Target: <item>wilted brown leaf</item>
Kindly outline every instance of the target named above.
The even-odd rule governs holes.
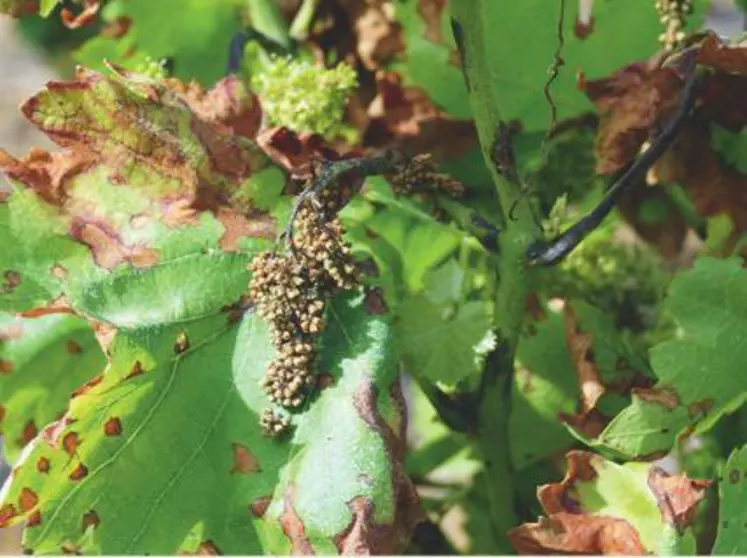
[[[734,224],[736,233],[747,230],[747,177],[736,170],[723,163],[710,145],[710,129],[708,123],[697,115],[683,126],[678,139],[657,163],[653,169],[654,177],[661,182],[678,182],[688,191],[696,210],[701,216],[710,217],[723,213],[729,216]]]
[[[648,138],[651,128],[665,118],[678,103],[681,80],[673,69],[656,68],[653,63],[637,63],[629,65],[608,78],[588,81],[581,77],[579,86],[601,113],[601,123],[596,142],[597,172],[606,175],[624,168],[638,153],[641,147]]]
[[[567,454],[568,469],[563,481],[542,486],[538,491],[538,498],[547,516],[534,523],[527,523],[511,530],[507,535],[520,554],[570,553],[577,554],[617,554],[636,555],[649,554],[655,549],[645,546],[658,544],[653,540],[644,541],[634,525],[639,518],[633,516],[628,503],[614,501],[615,497],[611,490],[627,490],[613,481],[630,483],[631,498],[641,498],[640,505],[653,505],[651,497],[657,502],[661,515],[662,526],[669,524],[680,532],[691,524],[694,512],[704,496],[708,482],[690,480],[683,476],[671,476],[654,466],[638,475],[630,476],[630,471],[621,475],[621,467],[605,460],[600,456],[584,451],[572,451]],[[601,514],[598,510],[600,502],[605,502],[604,506],[608,511]],[[603,476],[608,476],[606,482],[601,482]]]

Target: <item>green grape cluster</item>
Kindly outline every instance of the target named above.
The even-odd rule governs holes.
[[[660,258],[646,245],[616,243],[606,234],[593,235],[583,243],[556,268],[545,272],[542,279],[544,289],[552,296],[582,298],[607,312],[613,313],[621,324],[637,330],[646,327],[655,327],[660,320],[658,304],[669,281],[669,275],[661,266]]]
[[[659,36],[659,40],[667,50],[673,50],[685,37],[686,16],[693,11],[692,0],[655,0],[655,4],[656,8],[659,13],[661,22],[664,26],[664,32]]]
[[[270,60],[263,69],[252,77],[252,86],[261,99],[263,110],[269,124],[284,126],[298,132],[309,132],[316,133],[328,138],[343,133],[343,120],[347,98],[357,86],[357,78],[355,70],[346,64],[342,63],[331,69],[320,68],[307,61],[276,57]]]
[[[134,72],[151,78],[155,80],[159,80],[168,77],[165,60],[155,60],[149,56],[145,56],[142,61],[138,62],[133,69]]]

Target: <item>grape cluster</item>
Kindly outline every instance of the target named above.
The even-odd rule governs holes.
[[[684,30],[686,21],[686,16],[692,12],[693,7],[692,0],[655,0],[655,4],[656,8],[659,13],[661,23],[665,26],[665,31],[659,36],[659,40],[667,50],[672,50],[684,39],[686,35]]]
[[[273,343],[276,349],[276,357],[270,364],[261,385],[271,401],[287,409],[297,409],[302,405],[310,389],[315,383],[313,367],[316,354],[315,341],[324,329],[324,317],[327,300],[337,291],[354,289],[361,281],[361,273],[342,237],[343,232],[341,222],[335,217],[343,202],[337,193],[325,191],[303,204],[294,220],[292,250],[284,253],[263,252],[252,261],[252,279],[249,286],[250,295],[259,316],[269,323]],[[289,423],[277,412],[267,409],[261,419],[261,426],[268,435],[277,436],[287,429]]]
[[[455,197],[463,196],[466,189],[463,183],[447,174],[437,172],[435,162],[430,154],[419,154],[400,165],[396,172],[386,175],[395,193],[399,195],[410,195],[414,193],[433,192],[445,192]]]

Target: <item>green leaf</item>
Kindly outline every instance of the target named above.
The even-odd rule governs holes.
[[[545,131],[548,126],[550,108],[544,99],[543,91],[558,43],[557,25],[559,17],[559,4],[538,0],[504,3],[491,0],[473,0],[483,5],[480,24],[491,31],[484,36],[490,42],[484,46],[491,58],[491,78],[500,90],[496,110],[504,121],[519,119],[522,123],[524,132]],[[646,0],[630,0],[626,2],[595,2],[593,6],[594,27],[585,39],[578,38],[574,31],[577,15],[574,3],[567,6],[563,23],[565,42],[561,54],[564,64],[552,88],[552,95],[557,106],[559,119],[570,118],[584,112],[592,112],[594,108],[577,86],[576,73],[582,70],[586,78],[593,79],[605,76],[634,61],[648,59],[662,47],[657,40],[663,29],[653,2]],[[697,0],[693,2],[694,12],[688,19],[687,26],[689,30],[699,29],[705,18],[710,0]]]
[[[353,200],[340,214],[354,251],[372,256],[380,267],[378,283],[385,286],[388,304],[395,309],[402,295],[408,292],[422,292],[428,273],[455,251],[466,235],[454,227],[440,223],[412,200],[401,197],[395,197],[389,185],[383,178],[377,177],[368,180],[362,197]]]
[[[237,301],[250,277],[246,268],[253,254],[273,241],[276,227],[272,217],[259,211],[277,203],[286,177],[253,142],[232,132],[225,119],[250,117],[258,110],[256,101],[236,79],[228,78],[214,91],[185,94],[156,81],[122,71],[111,77],[81,69],[75,81],[58,83],[29,100],[21,109],[39,128],[68,149],[60,153],[39,155],[36,160],[17,160],[4,153],[0,166],[16,183],[12,195],[0,202],[0,227],[9,246],[0,253],[0,274],[6,283],[0,292],[0,310],[23,311],[61,300],[79,312],[115,325],[157,323],[202,317],[210,309]],[[152,305],[128,316],[119,311],[133,301],[151,299]],[[216,113],[212,104],[218,94],[226,113]]]
[[[517,350],[516,378],[512,385],[511,410],[509,421],[509,438],[512,463],[518,471],[533,463],[572,445],[573,439],[568,433],[560,417],[562,413],[570,415],[576,413],[579,397],[578,380],[565,339],[565,330],[562,313],[548,311],[546,318],[536,323],[532,331],[521,337]]]
[[[733,451],[725,465],[719,484],[719,520],[715,543],[711,551],[712,555],[735,555],[744,554],[747,548],[747,539],[746,535],[747,527],[747,510],[745,510],[744,502],[747,495],[747,446],[743,446]]]
[[[747,389],[741,365],[747,358],[747,348],[740,340],[741,333],[747,326],[747,275],[739,259],[720,260],[711,258],[700,258],[692,269],[681,273],[672,283],[666,302],[666,308],[679,327],[676,338],[656,345],[651,351],[652,368],[659,381],[654,388],[636,390],[632,403],[613,420],[597,440],[598,445],[629,456],[642,456],[668,450],[679,433],[686,429],[696,432],[706,431],[724,414],[735,410],[744,403]]]
[[[130,18],[133,22],[123,37],[117,39],[100,37],[84,45],[77,55],[79,62],[101,69],[103,60],[99,57],[109,52],[109,62],[126,65],[133,49],[125,49],[124,45],[134,46],[138,58],[150,57],[156,61],[171,56],[174,60],[174,76],[186,81],[195,80],[206,86],[211,85],[225,75],[227,64],[230,38],[241,28],[237,10],[241,3],[236,0],[216,0],[209,2],[198,0],[162,0],[155,4],[142,0],[116,0],[107,5],[103,15],[105,21],[111,22],[120,17]]]
[[[395,9],[395,17],[403,29],[405,41],[405,50],[391,68],[403,76],[405,85],[413,85],[423,89],[437,106],[458,119],[470,119],[472,115],[464,79],[459,66],[454,59],[456,46],[450,27],[447,10],[441,8],[439,14],[434,14],[436,22],[427,21],[420,12],[423,5],[418,2],[399,2]],[[433,11],[439,10],[434,3]]]
[[[747,131],[743,129],[736,133],[730,131],[716,124],[711,124],[711,144],[713,148],[729,165],[733,167],[739,172],[743,174],[747,174],[747,160],[745,160],[744,154],[747,147]]]
[[[332,304],[319,363],[327,378],[326,387],[305,411],[293,416],[294,434],[282,443],[261,434],[258,415],[269,402],[257,385],[274,354],[267,325],[249,313],[239,320],[228,310],[185,323],[120,329],[110,347],[110,361],[101,383],[73,399],[63,420],[28,447],[2,497],[3,522],[27,517],[24,545],[38,553],[60,553],[64,545],[86,549],[85,525],[91,541],[105,554],[155,553],[165,554],[209,548],[232,554],[288,553],[291,549],[335,553],[356,544],[395,551],[403,547],[417,512],[417,499],[402,472],[404,418],[395,357],[391,350],[392,334],[385,320],[365,311],[362,295],[337,300]],[[372,540],[351,526],[375,525],[383,540]]]
[[[23,446],[33,438],[39,430],[57,418],[64,412],[72,392],[103,369],[105,359],[92,330],[84,320],[72,315],[56,314],[30,319],[0,314],[0,395],[1,407],[0,417],[6,457],[11,461],[15,460]]]
[[[39,14],[43,17],[48,17],[57,6],[57,5],[61,3],[61,0],[40,0]]]
[[[495,346],[495,337],[492,331],[489,312],[484,302],[468,302],[455,308],[445,308],[420,295],[414,295],[405,299],[398,308],[398,320],[396,324],[397,340],[401,351],[412,372],[431,381],[452,387],[464,380],[476,380],[483,369],[481,365],[485,355]]]

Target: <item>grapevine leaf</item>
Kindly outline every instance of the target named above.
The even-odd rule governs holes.
[[[625,405],[631,385],[649,385],[647,364],[621,334],[608,314],[579,300],[561,302],[556,300],[554,304],[537,308],[538,318],[522,337],[517,350],[517,381],[513,385],[510,424],[510,444],[513,465],[518,470],[570,446],[574,441],[566,427],[590,437],[598,435],[611,417]],[[531,437],[525,435],[528,430],[534,433]]]
[[[455,42],[449,26],[448,12],[445,3],[435,1],[403,2],[396,6],[395,17],[404,30],[405,48],[400,60],[391,65],[391,69],[398,72],[403,76],[405,86],[414,85],[423,89],[437,106],[458,119],[470,119],[471,115],[466,87],[462,76]]]
[[[747,470],[747,446],[742,446],[734,451],[730,456],[723,469],[722,477],[719,483],[719,494],[720,504],[718,529],[715,542],[711,551],[711,555],[737,555],[745,553],[745,525],[746,519],[744,503],[747,485],[747,478],[745,474]]]
[[[248,273],[245,269],[251,255],[275,236],[276,223],[270,216],[255,210],[250,196],[260,188],[277,192],[285,183],[285,176],[251,138],[258,125],[258,103],[235,78],[228,78],[207,93],[172,82],[151,81],[121,70],[110,77],[80,68],[75,81],[54,83],[23,105],[24,114],[66,150],[52,154],[37,149],[20,161],[0,150],[0,169],[16,182],[13,194],[0,202],[0,224],[8,238],[8,248],[0,252],[0,274],[5,279],[0,296],[0,309],[25,311],[48,304],[68,305],[110,323],[132,326],[130,317],[116,314],[125,299],[144,297],[153,289],[171,291],[172,297],[149,309],[154,323],[161,323],[167,313],[174,320],[203,315],[209,307],[234,302],[245,287]],[[207,287],[205,268],[215,269]],[[146,312],[139,312],[133,320],[142,321]]]
[[[678,326],[676,338],[656,345],[651,351],[651,364],[659,382],[652,388],[633,389],[633,402],[613,420],[597,440],[597,444],[629,456],[642,456],[667,451],[678,434],[684,430],[699,432],[707,430],[724,414],[739,408],[744,401],[747,388],[742,379],[741,364],[747,357],[747,348],[738,340],[747,308],[747,276],[738,259],[720,260],[701,257],[692,269],[679,274],[670,287],[666,307]]]
[[[649,135],[649,130],[677,105],[682,82],[675,72],[670,69],[653,67],[651,63],[640,63],[626,66],[610,77],[597,80],[591,80],[583,82],[583,90],[603,116],[595,147],[597,162],[596,170],[600,174],[611,174],[625,167],[638,153],[642,145]]]
[[[332,375],[332,387],[326,388],[303,416],[292,442],[293,448],[265,516],[268,551],[275,553],[293,552],[314,548],[323,553],[338,552],[349,555],[368,552],[389,554],[402,547],[419,515],[416,493],[403,471],[405,451],[405,409],[397,372],[397,360],[392,350],[393,332],[383,320],[372,316],[360,317],[361,309],[337,304],[330,313],[332,319],[324,334],[324,352],[318,365],[323,374]],[[304,527],[300,532],[293,527],[299,520]]]
[[[2,314],[0,318],[0,421],[5,442],[5,455],[11,461],[15,460],[21,448],[33,438],[42,427],[56,419],[64,412],[71,393],[82,384],[100,372],[104,365],[105,360],[92,330],[84,320],[71,315],[52,315],[31,319],[20,318]]]
[[[396,325],[400,350],[414,372],[429,380],[453,387],[461,381],[476,379],[482,370],[481,363],[484,357],[495,344],[495,339],[491,329],[489,314],[483,302],[466,302],[455,309],[436,304],[423,295],[413,295],[405,299],[398,308],[398,321]]]
[[[661,469],[650,464],[633,462],[619,465],[588,452],[573,451],[568,453],[568,471],[562,482],[542,486],[538,492],[538,498],[548,516],[537,523],[524,524],[508,532],[513,544],[520,553],[549,553],[631,554],[662,553],[694,554],[694,541],[690,527],[698,504],[704,496],[710,482],[690,480],[683,476],[670,476]]]
[[[294,549],[321,553],[401,550],[418,515],[417,497],[403,473],[405,419],[390,328],[383,318],[367,313],[362,295],[340,299],[333,303],[319,363],[327,385],[308,410],[293,416],[294,434],[282,443],[262,435],[257,416],[269,402],[257,385],[274,354],[267,325],[249,312],[241,316],[228,308],[198,320],[119,330],[109,348],[110,362],[101,381],[73,398],[66,416],[46,428],[26,449],[2,495],[2,524],[26,520],[24,545],[38,553],[59,553],[66,547],[86,549],[86,533],[103,554],[196,552],[208,548],[231,554],[284,553]],[[143,475],[143,467],[158,454],[158,465]],[[161,517],[169,517],[169,530],[159,527]]]
[[[491,31],[486,36],[491,41],[485,48],[494,60],[492,79],[501,85],[499,104],[496,109],[504,121],[520,119],[525,132],[546,131],[549,113],[536,109],[542,99],[542,90],[548,79],[547,70],[553,61],[553,53],[558,45],[557,24],[560,12],[556,3],[549,4],[543,0],[531,0],[506,4],[485,0],[478,0],[485,5],[481,24]],[[562,52],[564,66],[552,88],[559,119],[569,118],[593,109],[576,84],[576,72],[581,70],[586,78],[592,79],[604,76],[634,60],[647,59],[659,49],[658,36],[663,31],[654,4],[646,0],[635,0],[630,2],[595,2],[593,14],[594,22],[589,34],[582,37],[576,34],[578,12],[569,6],[566,10],[563,26],[565,41]],[[706,17],[708,0],[698,0],[693,3],[694,14],[688,18],[688,29],[698,29]],[[526,39],[530,31],[532,40]]]
[[[61,0],[41,0],[39,7],[39,14],[43,17],[48,17],[61,2]]]
[[[117,37],[99,37],[83,46],[77,55],[80,63],[87,64],[100,69],[105,61],[98,56],[105,52],[119,55],[108,60],[124,66],[134,49],[126,50],[115,43],[122,41],[133,46],[139,57],[149,57],[155,60],[174,57],[174,76],[186,81],[195,80],[206,87],[212,85],[224,75],[228,59],[228,41],[241,28],[236,10],[240,3],[235,0],[218,0],[206,3],[200,0],[164,0],[155,4],[140,0],[116,0],[107,5],[104,15],[104,20],[110,23],[125,17],[131,22],[124,35]],[[171,23],[166,26],[162,23],[166,21]]]
[[[714,124],[711,127],[711,143],[715,152],[727,163],[743,175],[747,174],[747,162],[742,155],[747,149],[747,133],[744,129],[737,133],[733,133],[721,126]]]
[[[521,337],[517,350],[517,365],[516,380],[512,385],[511,412],[509,420],[509,439],[512,462],[518,471],[536,461],[568,447],[574,442],[564,427],[560,415],[574,415],[578,406],[578,383],[565,339],[565,333],[562,315],[549,310],[543,320],[534,323],[530,331]]]
[[[377,254],[377,261],[386,263],[395,274],[391,292],[386,293],[388,303],[394,306],[402,293],[398,292],[397,285],[408,292],[422,292],[428,273],[456,250],[465,235],[453,227],[440,223],[411,200],[394,197],[391,188],[385,180],[377,177],[369,180],[363,196],[354,200],[342,211],[341,216],[354,249],[362,253]]]

